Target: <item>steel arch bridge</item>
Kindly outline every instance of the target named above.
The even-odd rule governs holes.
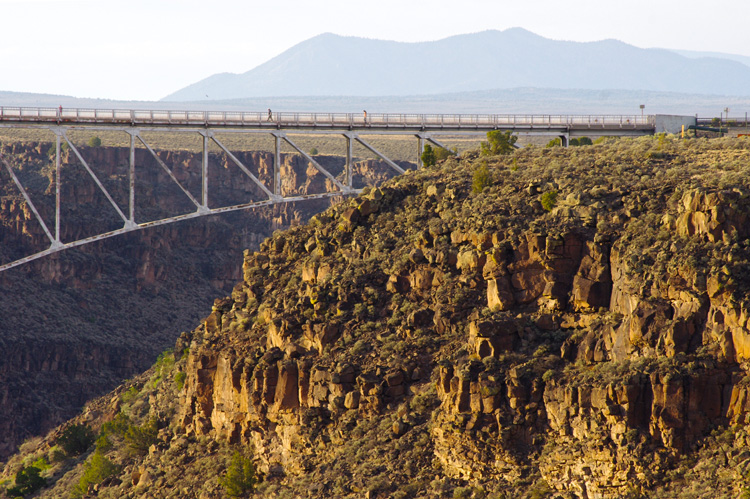
[[[353,187],[353,144],[357,142],[379,157],[397,174],[403,174],[405,170],[363,139],[359,134],[406,135],[417,138],[417,151],[421,152],[426,141],[441,147],[440,135],[481,135],[492,130],[510,130],[519,135],[561,136],[565,145],[572,136],[620,135],[631,136],[654,134],[654,116],[474,115],[307,113],[164,111],[0,107],[0,128],[15,128],[45,130],[55,135],[55,195],[54,226],[48,225],[8,160],[0,150],[0,161],[41,227],[50,245],[46,249],[0,266],[0,272],[60,251],[138,230],[198,217],[277,204],[358,194],[360,190]],[[63,147],[69,148],[112,207],[122,223],[121,228],[70,242],[61,241],[61,151]],[[104,130],[124,132],[130,137],[130,155],[128,177],[128,206],[123,210],[69,137],[70,132],[79,130],[96,131]],[[135,212],[136,182],[136,145],[147,150],[162,170],[183,193],[194,207],[192,212],[141,223],[136,222]],[[143,134],[149,132],[199,134],[202,138],[201,191],[197,197],[185,187],[144,138]],[[209,207],[209,146],[219,148],[259,190],[265,198],[216,208]],[[272,185],[267,186],[217,138],[217,133],[254,134],[270,134],[274,140]],[[281,188],[281,142],[289,145],[335,186],[335,190],[318,194],[283,196]],[[292,140],[288,133],[334,134],[346,138],[346,155],[343,180],[338,179]],[[421,160],[418,152],[417,167],[421,167]]]

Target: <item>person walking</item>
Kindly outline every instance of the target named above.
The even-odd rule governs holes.
[[[267,114],[267,121],[269,122],[273,121],[273,117],[272,110],[269,108],[268,107]]]

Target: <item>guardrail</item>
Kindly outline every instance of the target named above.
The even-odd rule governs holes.
[[[330,113],[267,112],[241,112],[97,109],[0,107],[0,122],[62,123],[69,124],[126,125],[187,126],[224,126],[253,127],[346,128],[372,127],[383,128],[477,128],[540,127],[575,127],[640,128],[654,126],[654,116],[626,115],[546,115],[452,114]]]

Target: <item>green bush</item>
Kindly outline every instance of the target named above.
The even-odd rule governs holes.
[[[7,494],[11,497],[22,497],[28,494],[32,494],[46,485],[46,480],[40,476],[41,470],[33,465],[29,467],[24,467],[16,473],[14,487],[7,488]]]
[[[513,135],[511,131],[504,131],[496,130],[487,132],[487,142],[481,142],[481,155],[503,155],[512,153],[515,148],[515,144],[518,138],[517,136]]]
[[[558,193],[555,189],[551,191],[548,191],[541,195],[540,201],[545,211],[550,211],[556,206]]]
[[[486,162],[483,162],[474,172],[473,176],[472,185],[472,192],[475,194],[481,193],[483,189],[491,184],[491,178]]]
[[[94,136],[90,138],[88,142],[88,146],[93,147],[100,147],[102,143],[101,139],[96,136]]]
[[[436,161],[443,161],[449,158],[458,154],[457,147],[452,150],[441,147],[437,147],[433,149],[435,155]]]
[[[174,379],[177,386],[178,390],[182,390],[183,386],[184,388],[184,383],[186,379],[186,374],[184,371],[180,371],[175,374]]]
[[[556,137],[548,142],[545,147],[548,148],[561,147],[562,145],[562,140],[560,137]]]
[[[130,418],[124,413],[120,411],[113,420],[103,424],[101,431],[102,436],[116,435],[123,439],[130,425]]]
[[[229,497],[243,497],[247,492],[252,492],[257,480],[255,473],[255,469],[250,459],[242,455],[237,451],[235,451],[228,467],[225,477],[220,479],[220,483],[224,486],[226,493]]]
[[[102,451],[97,450],[85,465],[84,472],[80,479],[78,484],[74,488],[71,495],[75,498],[85,496],[88,492],[89,486],[97,484],[120,472],[120,467],[105,457]]]
[[[424,167],[430,167],[435,165],[437,160],[435,152],[430,144],[425,144],[423,152],[421,156],[421,160]]]
[[[149,447],[157,442],[157,438],[158,428],[156,420],[152,420],[141,426],[130,425],[124,435],[124,439],[132,452],[139,454],[147,454]]]
[[[93,431],[85,425],[72,425],[65,429],[62,434],[55,443],[61,447],[68,456],[77,456],[87,451],[95,441],[96,437]]]

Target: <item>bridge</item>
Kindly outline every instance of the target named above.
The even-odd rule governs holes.
[[[359,135],[407,135],[417,139],[417,168],[422,167],[420,155],[426,141],[443,148],[441,136],[478,136],[494,130],[510,131],[521,136],[541,136],[560,137],[565,145],[576,136],[636,136],[656,133],[660,120],[654,116],[577,115],[417,114],[332,113],[181,111],[0,107],[0,128],[45,130],[55,135],[55,194],[54,227],[47,225],[19,176],[5,156],[0,151],[0,161],[49,240],[49,248],[0,266],[0,272],[53,253],[133,231],[197,217],[276,204],[357,194],[360,190],[353,187],[353,144],[358,143],[377,156],[398,175],[406,171]],[[61,241],[61,149],[69,148],[117,214],[122,224],[121,228],[75,241]],[[127,207],[121,207],[70,138],[70,132],[80,130],[94,131],[103,130],[123,132],[130,136]],[[136,179],[136,144],[146,149],[172,181],[184,194],[194,208],[192,212],[139,223],[135,215]],[[146,132],[199,134],[202,138],[201,193],[196,196],[180,181],[143,137]],[[218,147],[252,182],[265,198],[214,208],[209,207],[209,145]],[[285,142],[336,187],[333,191],[306,195],[283,195],[281,187],[281,143]],[[274,138],[273,177],[269,186],[218,139],[217,134],[269,134]],[[293,134],[337,135],[346,138],[346,155],[342,179],[338,178],[294,142]]]

